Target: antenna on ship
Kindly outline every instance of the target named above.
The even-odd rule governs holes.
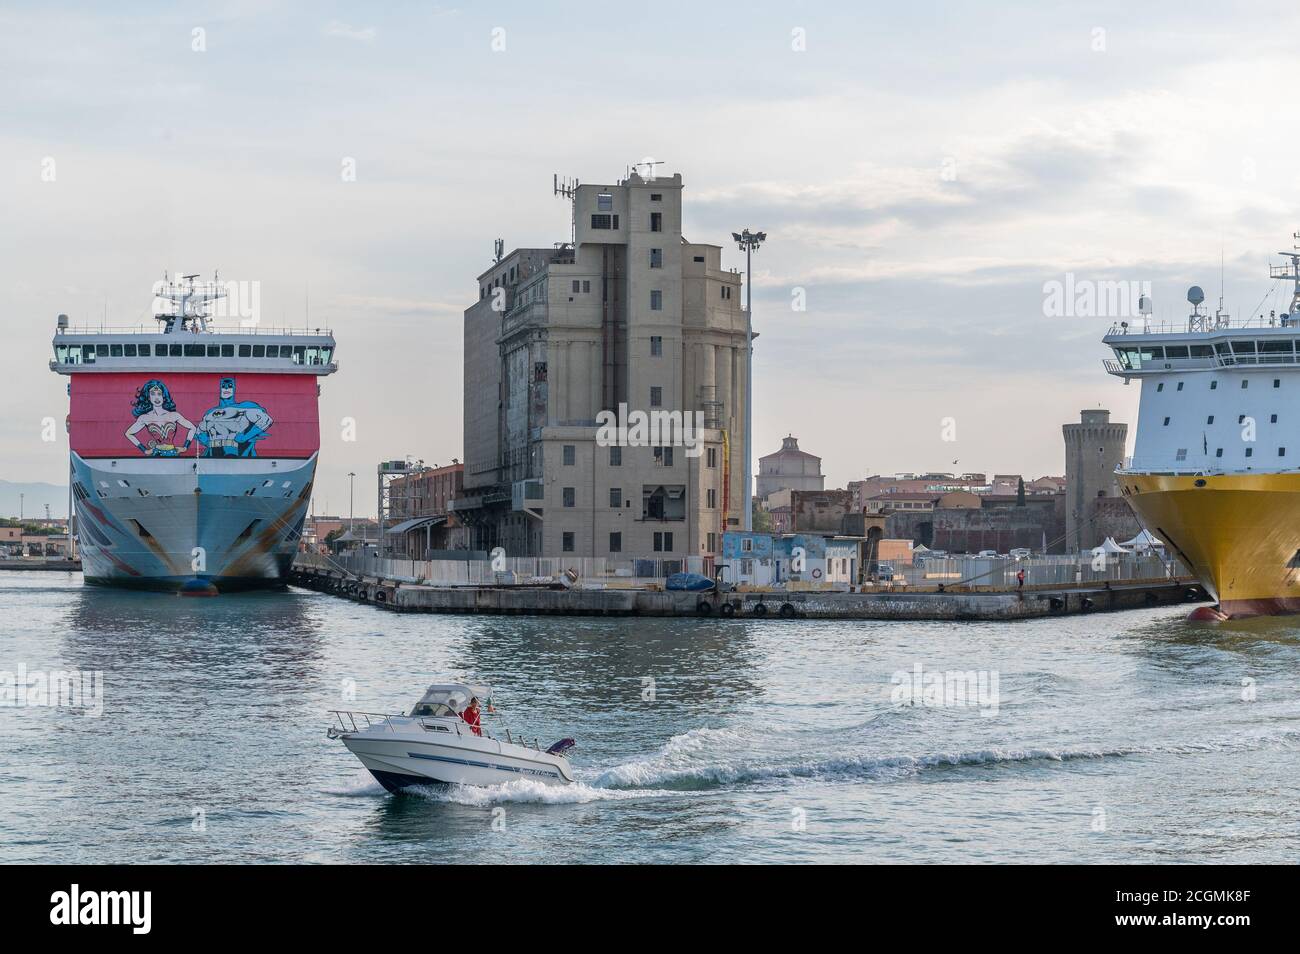
[[[1291,252],[1283,251],[1276,253],[1290,260],[1289,264],[1274,266],[1270,265],[1270,277],[1274,279],[1285,279],[1293,282],[1293,291],[1291,304],[1287,312],[1281,316],[1281,323],[1283,327],[1289,325],[1300,308],[1300,232],[1293,232],[1293,248]]]
[[[161,288],[155,288],[155,298],[164,300],[163,311],[154,315],[155,319],[164,322],[164,333],[175,333],[178,329],[196,333],[207,332],[207,307],[210,302],[226,297],[224,289],[220,286],[215,273],[213,282],[195,287],[195,279],[199,278],[198,273],[182,276],[180,281],[167,280],[165,271],[165,278]]]

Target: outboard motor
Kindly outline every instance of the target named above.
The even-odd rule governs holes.
[[[561,756],[565,756],[568,751],[576,745],[575,739],[569,738],[565,738],[556,742],[546,750],[547,754]]]

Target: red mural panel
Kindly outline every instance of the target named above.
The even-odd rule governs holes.
[[[72,450],[86,458],[141,456],[234,458],[265,457],[306,458],[319,449],[317,382],[315,375],[248,373],[223,374],[161,371],[153,374],[106,372],[72,374],[71,382],[70,438]]]

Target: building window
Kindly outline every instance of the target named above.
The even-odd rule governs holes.
[[[651,336],[650,341],[650,350],[651,356],[657,357],[662,356],[662,336]]]
[[[652,386],[650,389],[650,406],[653,408],[662,407],[662,387],[658,386]]]
[[[652,212],[650,215],[650,230],[653,232],[662,232],[662,213],[658,212]]]
[[[705,263],[705,257],[701,255],[692,256],[695,263]]]
[[[710,468],[716,468],[717,464],[717,448],[713,447],[708,447],[706,453],[706,466]]]
[[[710,488],[706,492],[706,506],[711,509],[716,508],[716,489]]]
[[[749,537],[744,537],[741,542],[742,544],[741,548],[743,552],[753,552],[753,539]]]
[[[612,508],[622,508],[622,493],[621,488],[610,488],[609,493],[609,506]]]
[[[613,198],[612,194],[606,193],[601,193],[597,195],[597,203],[598,211],[605,212],[612,212],[613,204]]]
[[[662,268],[662,249],[658,248],[650,248],[650,268]]]
[[[1211,426],[1214,422],[1214,415],[1207,416],[1206,424]]]
[[[593,230],[607,230],[619,228],[618,216],[606,214],[593,214],[591,217],[591,226]]]
[[[706,551],[710,553],[716,553],[716,534],[711,532],[706,534]]]
[[[662,194],[658,193],[653,193],[649,196],[651,201],[662,201]]]
[[[720,297],[724,300],[731,300],[731,290],[730,286],[724,285],[720,289]]]
[[[562,533],[562,552],[574,552],[575,546],[575,533],[567,531]]]
[[[673,549],[673,532],[655,532],[653,535],[653,548],[655,552],[671,552]]]
[[[571,289],[573,293],[578,293],[580,290],[580,280],[573,280],[571,284]]]
[[[575,445],[563,445],[562,458],[564,466],[574,466],[576,463],[576,449]]]
[[[609,551],[613,553],[617,553],[622,551],[622,543],[621,532],[611,532],[609,535]]]
[[[662,310],[662,291],[657,289],[650,292],[650,309],[653,311],[658,311]]]
[[[621,457],[622,446],[611,446],[609,449],[609,465],[612,467],[620,467],[622,462]]]
[[[663,466],[673,466],[673,447],[669,446],[658,446],[653,449],[653,456],[655,464]]]
[[[575,488],[571,487],[564,487],[562,491],[562,504],[564,508],[575,508]]]
[[[591,284],[590,280],[584,280],[582,283],[582,289],[583,293],[589,293],[591,289]]]

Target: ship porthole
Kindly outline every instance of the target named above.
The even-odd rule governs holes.
[[[1194,486],[1199,488],[1207,486],[1207,481],[1204,479],[1198,479],[1194,482]]]

